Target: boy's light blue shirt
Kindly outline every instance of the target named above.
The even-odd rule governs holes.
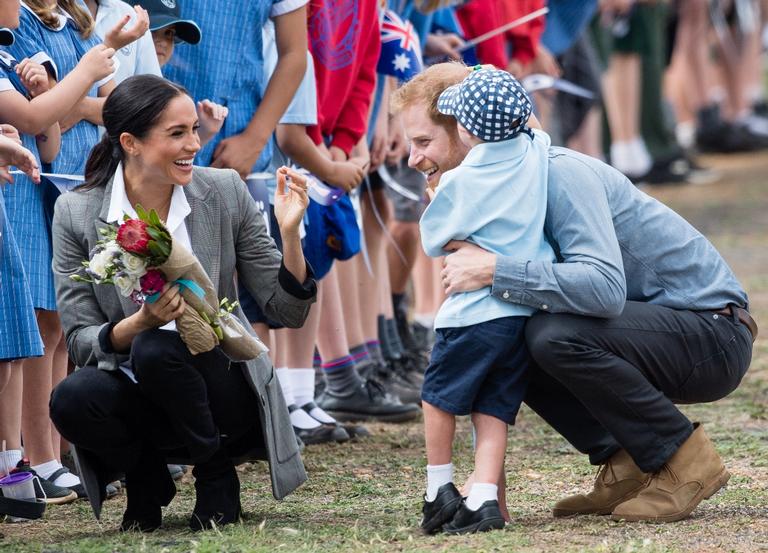
[[[548,154],[550,139],[546,133],[536,130],[533,139],[524,134],[510,140],[482,143],[472,148],[461,164],[441,177],[435,196],[426,209],[420,221],[422,244],[428,256],[437,257],[444,255],[443,246],[451,240],[467,240],[496,254],[550,262],[555,259],[553,250],[545,239],[543,230],[547,204]],[[509,316],[529,316],[535,311],[531,307],[502,301],[491,295],[491,286],[476,291],[456,294],[446,299],[436,316],[435,328],[461,327]]]

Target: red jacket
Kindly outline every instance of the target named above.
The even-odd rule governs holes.
[[[456,10],[457,16],[468,40],[486,33],[544,7],[544,0],[471,0]],[[505,70],[510,59],[507,53],[507,40],[512,46],[512,58],[525,65],[531,62],[535,56],[546,18],[542,16],[487,40],[477,45],[477,54],[481,63],[488,63]]]
[[[381,46],[377,0],[310,0],[308,16],[309,36],[309,47],[314,59],[317,90],[318,112],[318,125],[308,127],[307,132],[316,144],[323,143],[323,137],[332,137],[331,145],[339,147],[348,154],[366,132],[370,105],[376,81],[376,68]]]

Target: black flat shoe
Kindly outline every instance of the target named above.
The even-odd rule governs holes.
[[[464,534],[481,532],[504,528],[505,522],[501,514],[497,499],[484,502],[477,511],[473,511],[467,508],[465,500],[460,503],[459,507],[451,521],[443,525],[443,531],[449,534]]]
[[[422,519],[420,526],[424,533],[429,534],[438,532],[444,524],[452,520],[462,500],[462,496],[453,483],[447,483],[439,488],[434,501],[430,502],[424,500],[422,508]]]

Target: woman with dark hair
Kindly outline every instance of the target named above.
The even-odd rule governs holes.
[[[126,474],[128,501],[121,528],[152,531],[161,525],[161,507],[168,504],[176,492],[165,462],[194,463],[196,502],[190,524],[194,530],[234,522],[240,515],[239,482],[234,466],[237,459],[255,457],[269,460],[274,497],[283,498],[306,479],[286,407],[267,354],[245,363],[232,363],[219,349],[193,356],[175,331],[174,321],[186,307],[176,286],[166,286],[158,301],[137,307],[114,288],[71,280],[100,237],[99,229],[122,219],[124,212],[135,217],[135,205],[156,210],[175,240],[194,253],[222,298],[236,299],[235,274],[269,316],[289,327],[301,327],[316,294],[316,284],[300,250],[299,225],[308,201],[305,178],[287,169],[279,170],[275,210],[285,250],[281,258],[254,203],[236,171],[193,167],[192,162],[200,148],[196,106],[183,88],[159,77],[142,74],[123,81],[107,99],[102,113],[106,132],[87,160],[85,185],[58,198],[53,225],[54,270],[58,303],[70,355],[79,368],[55,389],[51,399],[51,417],[62,435],[75,445],[82,478],[98,518],[105,484],[121,472]],[[234,313],[247,324],[239,307]]]

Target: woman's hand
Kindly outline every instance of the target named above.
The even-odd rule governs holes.
[[[282,235],[294,232],[298,235],[298,229],[309,202],[307,191],[308,184],[306,177],[284,166],[277,170],[277,187],[274,206],[275,214]]]
[[[133,7],[136,13],[136,21],[132,27],[125,29],[125,25],[130,21],[131,15],[127,14],[111,29],[107,33],[105,37],[104,44],[111,48],[119,49],[135,41],[145,34],[149,28],[149,15],[141,6],[137,5]]]
[[[153,303],[145,302],[138,313],[141,318],[142,325],[147,329],[160,327],[176,319],[182,315],[185,309],[186,305],[177,285],[166,283],[163,288],[159,298]]]

